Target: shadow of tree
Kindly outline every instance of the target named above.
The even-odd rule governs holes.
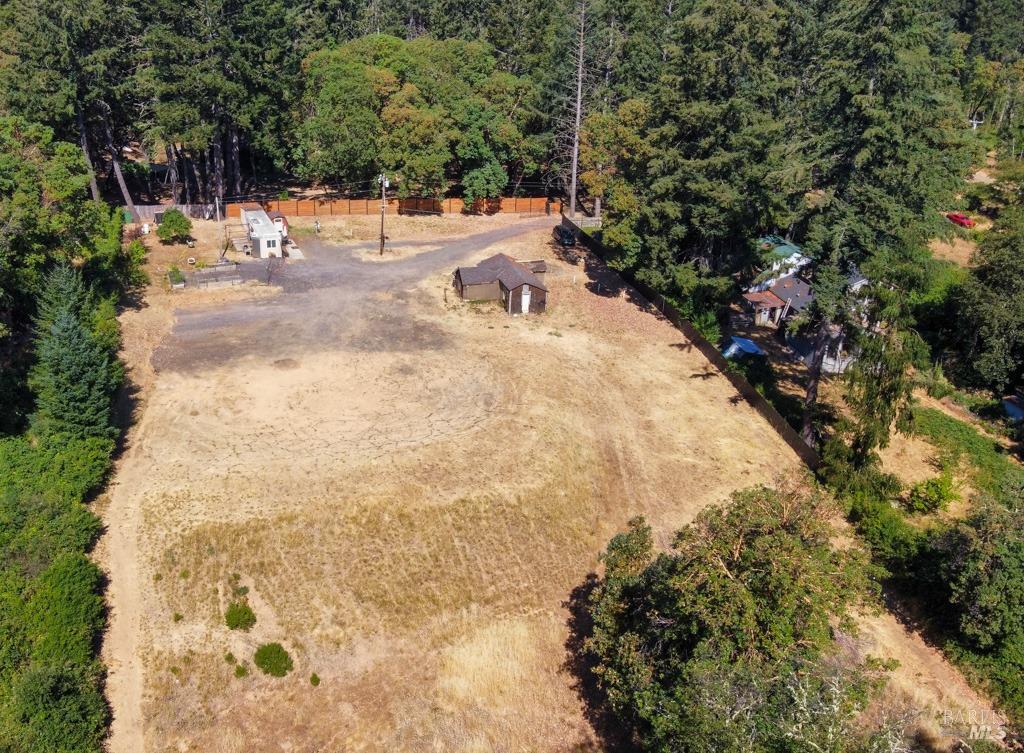
[[[606,693],[601,688],[595,671],[596,657],[586,649],[586,643],[593,633],[593,623],[589,610],[590,597],[599,584],[598,576],[591,571],[584,581],[573,589],[563,606],[569,613],[567,624],[570,632],[565,644],[566,656],[561,669],[573,676],[573,687],[583,704],[585,716],[596,736],[596,740],[577,746],[575,751],[603,751],[607,753],[625,753],[638,749],[631,728],[611,711]]]

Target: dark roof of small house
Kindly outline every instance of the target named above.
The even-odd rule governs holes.
[[[814,297],[809,284],[804,280],[794,274],[780,279],[768,289],[785,302],[789,302],[792,310],[800,311],[812,302]]]
[[[853,267],[846,280],[848,287],[856,289],[859,286],[869,282],[869,280],[857,267]]]
[[[522,263],[504,254],[499,253],[482,261],[475,267],[459,267],[456,271],[464,285],[488,284],[497,281],[510,290],[525,284],[547,291],[547,289],[530,268],[539,262]],[[541,273],[547,267],[542,260],[541,263],[545,268],[536,270]]]
[[[479,266],[477,267],[459,267],[456,272],[464,285],[473,285],[493,283],[497,281],[496,270]]]
[[[769,290],[757,292],[746,293],[742,296],[757,309],[766,308],[779,308],[785,306],[785,301],[781,299]]]

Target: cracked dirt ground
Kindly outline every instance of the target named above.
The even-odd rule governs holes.
[[[587,749],[594,739],[566,664],[567,599],[595,568],[604,543],[634,514],[647,514],[663,543],[701,508],[798,464],[793,453],[673,327],[616,292],[594,290],[582,268],[557,260],[550,245],[550,220],[516,220],[393,262],[361,263],[351,250],[305,241],[308,261],[288,265],[280,293],[180,308],[170,331],[152,350],[153,382],[106,502],[109,533],[102,546],[111,576],[112,621],[106,649],[114,714],[112,753],[312,751],[546,751]],[[509,318],[496,307],[456,303],[448,286],[451,268],[501,250],[522,258],[549,259],[550,312],[541,317]],[[283,680],[267,677],[251,666],[254,648],[271,640],[286,645],[296,669]],[[249,633],[226,629],[222,611],[241,585],[258,619]],[[227,653],[254,671],[237,679]]]

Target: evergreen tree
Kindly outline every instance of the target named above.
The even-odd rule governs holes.
[[[1004,211],[984,238],[976,258],[976,264],[964,286],[960,308],[960,324],[958,328],[966,371],[978,383],[1001,395],[1005,390],[1024,383],[1024,297],[1021,293],[1024,288],[1024,209],[1013,208]]]
[[[962,113],[950,53],[953,42],[947,21],[924,0],[847,0],[837,3],[826,20],[829,31],[821,42],[828,61],[822,63],[812,85],[816,95],[808,103],[807,116],[815,131],[817,187],[821,195],[808,222],[806,247],[816,262],[810,271],[818,298],[804,326],[814,344],[803,422],[803,438],[812,442],[821,365],[830,344],[844,331],[855,339],[865,323],[849,315],[849,298],[836,279],[860,267],[871,277],[873,293],[887,299],[873,306],[872,329],[889,332],[893,343],[911,341],[893,333],[893,329],[913,326],[908,310],[909,295],[921,284],[927,239],[945,230],[941,210],[948,206],[966,174],[971,154],[963,134]],[[876,394],[897,401],[890,408],[899,416],[910,397],[904,372],[892,363],[893,352],[869,348],[883,359],[857,373],[891,377],[893,383],[860,395]]]
[[[37,332],[48,332],[61,314],[69,313],[78,321],[84,321],[90,316],[90,295],[80,273],[66,263],[60,263],[48,273],[45,284],[38,298],[36,315],[34,325]]]
[[[110,159],[124,204],[134,204],[121,170],[120,149],[142,131],[141,105],[137,98],[134,73],[141,60],[137,44],[140,28],[135,5],[127,0],[70,0],[56,4],[35,0],[12,0],[0,5],[0,23],[8,55],[0,68],[0,111],[18,115],[51,127],[60,138],[78,144],[90,171],[103,158]],[[93,199],[100,199],[96,180],[91,183]]]
[[[77,439],[92,437],[110,437],[115,433],[110,421],[112,396],[117,385],[109,356],[83,324],[71,311],[66,310],[58,313],[49,329],[37,339],[37,363],[33,370],[31,383],[36,395],[36,410],[33,421],[36,431],[44,436],[61,436]]]

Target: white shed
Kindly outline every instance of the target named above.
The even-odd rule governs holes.
[[[241,213],[241,219],[247,230],[248,237],[251,243],[252,256],[257,258],[282,257],[283,253],[282,232],[274,223],[263,209],[243,209]]]

